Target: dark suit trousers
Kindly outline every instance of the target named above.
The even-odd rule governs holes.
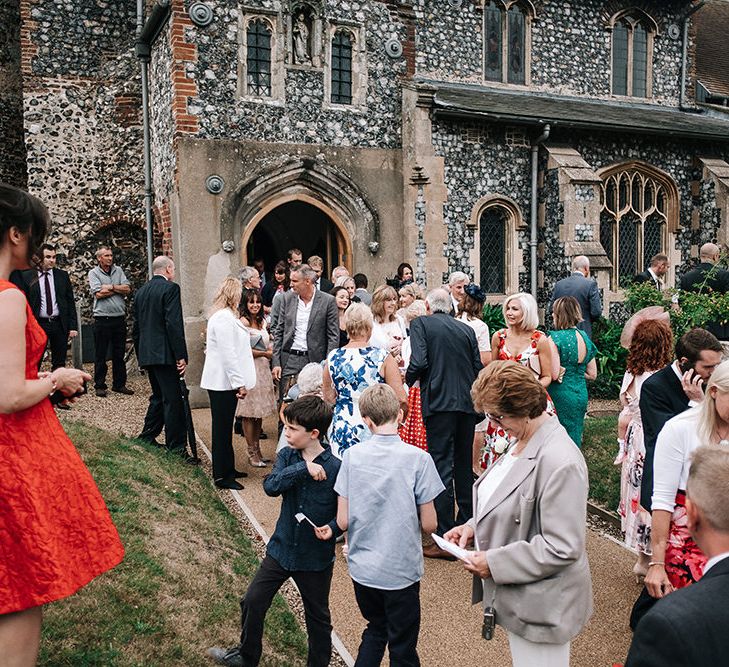
[[[242,630],[239,651],[246,666],[258,665],[262,654],[262,640],[265,617],[276,593],[289,578],[293,579],[300,591],[303,603],[308,637],[308,650],[307,667],[328,667],[332,650],[331,634],[332,628],[329,604],[329,595],[332,577],[333,564],[322,571],[286,571],[275,559],[266,555],[241,601],[241,616]]]
[[[473,476],[472,471],[472,448],[475,426],[479,419],[475,415],[461,412],[439,412],[424,418],[429,453],[433,460],[445,489],[434,501],[438,522],[437,534],[442,535],[456,525],[454,517],[454,486],[455,488],[455,501],[458,505],[457,525],[464,523],[473,516],[472,497]]]
[[[232,442],[234,418],[237,404],[236,390],[218,391],[208,390],[210,402],[212,425],[212,464],[214,480],[235,480],[235,460]]]
[[[126,367],[124,359],[126,344],[126,325],[124,316],[116,317],[96,317],[93,324],[95,352],[94,385],[96,389],[106,389],[107,363],[106,359],[109,342],[112,347],[112,370],[113,380],[112,385],[113,389],[120,389],[126,386],[127,376]]]
[[[152,441],[159,435],[164,426],[166,445],[169,449],[184,452],[186,445],[186,420],[179,373],[175,365],[154,365],[146,368],[152,390],[142,432],[139,437],[144,440]]]
[[[68,334],[64,328],[59,318],[49,319],[39,318],[38,322],[45,332],[48,338],[48,344],[51,354],[51,362],[52,370],[66,365],[67,352]],[[42,356],[38,366],[40,368],[42,361]]]

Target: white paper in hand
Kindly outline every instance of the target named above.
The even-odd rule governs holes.
[[[296,519],[299,524],[303,521],[307,521],[312,527],[316,528],[317,526],[303,513],[299,513],[295,514],[295,519]]]
[[[441,537],[434,533],[430,536],[432,536],[437,546],[463,561],[469,561],[471,555],[475,552],[472,550],[467,550],[460,547],[459,546],[447,541]]]

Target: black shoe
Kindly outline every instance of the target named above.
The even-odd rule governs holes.
[[[248,477],[248,473],[247,472],[239,471],[236,470],[234,474],[234,477],[237,478],[243,478]]]
[[[167,446],[156,440],[156,436],[151,437],[142,433],[135,437],[135,439],[139,440],[156,447],[163,448]]]
[[[184,463],[195,465],[199,464],[200,460],[188,454],[187,450],[184,448],[176,448],[174,449],[169,449],[170,454],[180,457]]]
[[[58,403],[55,407],[59,409],[66,410],[71,410],[71,406],[67,403],[63,402],[65,403]]]
[[[259,435],[259,440],[267,440],[268,438],[267,434],[265,432],[261,432],[260,437]]]
[[[234,423],[234,433],[239,435],[243,435],[243,418],[241,417],[236,417]]]
[[[97,397],[107,397],[107,390],[105,389],[99,388],[95,390],[95,393]]]
[[[228,480],[223,479],[219,480],[215,480],[214,483],[216,487],[221,489],[242,490],[244,489],[243,485],[234,480]],[[227,664],[226,662],[222,664]]]
[[[116,393],[127,395],[133,395],[134,391],[125,386],[124,387],[118,388],[112,388],[112,391]]]
[[[238,646],[229,649],[225,649],[217,647],[211,647],[206,652],[208,656],[218,665],[223,665],[227,667],[244,667],[242,656],[240,654]]]

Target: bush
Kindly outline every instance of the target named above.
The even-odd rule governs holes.
[[[618,397],[624,373],[627,356],[627,350],[620,345],[620,338],[623,326],[610,319],[601,318],[593,326],[593,341],[598,349],[597,362],[598,374],[596,380],[588,385],[590,396],[594,398],[613,399]]]
[[[490,334],[492,334],[500,329],[505,328],[506,324],[505,323],[501,306],[496,304],[490,304],[486,303],[483,308],[482,320],[488,325]]]

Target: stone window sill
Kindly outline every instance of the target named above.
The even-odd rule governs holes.
[[[365,104],[352,104],[348,105],[344,104],[339,104],[328,102],[324,102],[322,106],[324,110],[340,111],[344,111],[352,113],[361,115],[365,114],[367,110]]]
[[[303,71],[307,71],[320,72],[324,70],[323,66],[310,65],[290,64],[287,63],[285,66],[287,69]]]
[[[285,102],[281,99],[269,97],[265,97],[249,96],[243,95],[238,98],[240,102],[257,104],[269,106],[281,107],[285,106]]]

